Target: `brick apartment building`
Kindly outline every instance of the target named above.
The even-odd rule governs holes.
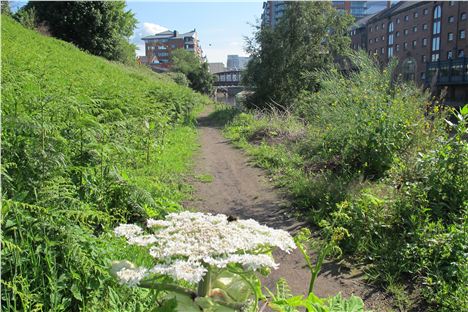
[[[459,104],[468,101],[468,61],[464,54],[468,52],[468,41],[466,37],[468,29],[468,2],[460,1],[410,1],[402,2],[373,15],[358,20],[350,31],[352,49],[364,49],[370,54],[374,54],[383,63],[387,63],[393,56],[399,60],[398,71],[405,79],[414,80],[417,84],[429,89],[435,94],[439,94],[444,88],[447,92],[446,98],[448,103],[453,102]]]
[[[165,71],[169,70],[172,64],[171,56],[173,51],[177,49],[183,49],[194,52],[198,57],[202,58],[202,51],[196,30],[195,29],[186,33],[179,33],[176,31],[171,31],[169,30],[141,38],[145,43],[145,52],[144,63],[148,65],[157,71]]]

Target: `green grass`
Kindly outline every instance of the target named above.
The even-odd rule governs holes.
[[[214,177],[208,174],[199,174],[201,175],[197,175],[196,178],[199,182],[206,183],[210,183],[214,181]]]
[[[170,212],[182,209],[181,202],[189,196],[191,189],[185,182],[192,169],[192,156],[198,146],[194,117],[210,99],[196,93],[142,67],[129,67],[84,53],[72,45],[26,29],[9,18],[2,15],[1,35],[2,67],[2,220],[2,309],[6,311],[147,311],[156,307],[158,292],[120,286],[108,271],[111,260],[130,259],[137,263],[146,263],[151,260],[141,250],[130,247],[112,235],[113,226],[122,222],[142,222],[149,217],[159,218]]]

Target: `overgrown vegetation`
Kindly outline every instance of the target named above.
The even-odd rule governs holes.
[[[406,291],[421,295],[429,309],[437,311],[460,311],[468,309],[468,263],[466,256],[468,249],[468,145],[466,141],[467,131],[468,105],[456,114],[456,124],[446,121],[453,113],[448,109],[433,105],[430,97],[411,84],[395,81],[394,64],[383,70],[365,55],[358,54],[351,57],[356,71],[344,75],[335,70],[316,71],[320,87],[318,92],[303,91],[293,101],[293,108],[285,110],[273,109],[240,113],[231,109],[219,114],[233,118],[225,130],[225,135],[238,145],[247,150],[256,164],[270,171],[278,185],[287,189],[297,205],[313,224],[326,228],[333,222],[348,233],[339,244],[342,250],[363,265],[370,279],[382,284],[395,294],[396,304],[403,310],[410,309],[416,298],[406,295]]]
[[[82,52],[69,43],[46,37],[24,28],[10,18],[2,15],[2,168],[2,255],[1,259],[2,275],[2,309],[6,311],[150,311],[159,297],[156,290],[128,289],[115,282],[109,271],[111,259],[139,258],[141,262],[149,261],[147,254],[123,243],[110,234],[108,230],[122,222],[139,222],[149,217],[160,218],[167,214],[181,209],[180,203],[189,190],[182,178],[189,168],[192,153],[197,147],[195,130],[192,126],[194,111],[209,100],[146,69],[125,67]]]

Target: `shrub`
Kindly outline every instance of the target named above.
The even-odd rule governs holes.
[[[372,61],[364,55],[358,54],[353,57],[358,71],[350,73],[348,77],[336,71],[325,72],[321,73],[321,87],[319,92],[313,93],[305,93],[297,102],[299,114],[315,127],[316,131],[312,132],[309,139],[304,143],[303,152],[315,161],[334,161],[346,172],[363,174],[367,178],[376,179],[382,177],[391,166],[397,155],[418,141],[424,141],[428,133],[425,129],[426,121],[424,117],[426,98],[418,89],[410,85],[396,85],[392,82],[394,63],[381,72]]]

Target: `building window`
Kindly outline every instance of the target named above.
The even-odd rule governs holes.
[[[422,46],[425,47],[427,46],[427,38],[423,38],[422,41]]]
[[[440,50],[440,37],[434,37],[432,41],[432,51],[436,51]]]
[[[433,62],[438,61],[439,59],[440,42],[441,22],[441,5],[436,5],[434,9],[433,15],[434,19],[433,25],[433,29],[432,33],[433,33],[431,50],[432,54],[431,58]]]
[[[458,58],[463,58],[464,56],[464,51],[465,50],[461,49],[459,50],[458,51]]]
[[[158,46],[158,49],[161,50],[165,50],[168,48],[165,46]]]
[[[404,17],[404,21],[408,21],[409,20],[409,16],[407,15],[405,16]]]
[[[426,55],[422,55],[421,60],[423,63],[426,63]]]
[[[388,58],[394,57],[393,56],[393,47],[389,47],[388,50]]]
[[[404,31],[404,35],[408,35],[408,30],[406,28]]]
[[[402,64],[402,68],[403,76],[405,80],[414,80],[415,76],[416,68],[416,63],[415,59],[410,57],[410,58],[405,59]]]
[[[428,25],[427,24],[423,24],[423,30],[427,30],[428,29]]]
[[[395,50],[398,52],[400,49],[400,45],[398,44],[395,45]]]
[[[417,42],[415,39],[412,43],[412,47],[415,48],[416,48]]]
[[[428,10],[426,7],[423,11],[423,15],[427,15],[428,14]]]
[[[377,42],[379,41],[379,38],[377,36],[374,41]]]
[[[176,49],[176,44],[173,44],[171,45],[172,49]]]
[[[396,33],[396,37],[399,37],[400,36],[400,32],[398,30]]]
[[[382,28],[383,30],[385,28],[385,24],[383,22],[381,26]]]
[[[454,37],[453,33],[448,33],[448,41],[453,41]]]
[[[369,39],[369,43],[372,44],[373,42],[373,40],[371,39]]]
[[[454,21],[454,16],[449,16],[448,19],[448,23],[453,23]]]
[[[404,49],[407,49],[408,45],[407,42],[404,42],[403,47],[404,45]]]
[[[440,34],[440,28],[441,24],[440,19],[438,21],[434,21],[433,26],[433,34],[436,35]]]
[[[425,72],[421,72],[420,76],[421,80],[425,80],[426,78]]]
[[[384,48],[382,46],[381,51],[382,56],[384,53]]]
[[[375,49],[375,54],[379,53],[378,52],[378,49]]]
[[[372,27],[369,27],[369,32],[372,32]]]
[[[379,29],[379,26],[378,25],[375,27],[376,31],[380,30]]]
[[[385,36],[382,36],[381,39],[383,41],[385,41]]]
[[[459,38],[461,39],[465,39],[465,30],[460,30],[459,33]]]
[[[462,14],[461,12],[461,20],[466,20],[467,19],[467,15],[464,11]]]
[[[413,28],[413,32],[417,32],[417,26],[414,26]]]
[[[397,18],[396,21],[397,24],[401,23],[400,22],[400,18]]]
[[[449,6],[453,6],[454,5],[454,1],[449,1]]]
[[[388,33],[389,31],[388,39],[388,43],[389,45],[393,45],[394,37],[393,33],[394,27],[393,22],[389,22],[388,27]],[[393,48],[392,50],[392,56],[393,54]],[[389,56],[390,58],[390,55]]]
[[[453,54],[452,51],[448,51],[447,54],[447,59],[452,59],[453,58]]]
[[[441,17],[441,7],[442,6],[438,5],[434,8],[434,13],[433,18],[436,19],[440,19]]]
[[[414,18],[418,18],[418,12],[414,12],[413,15]]]

